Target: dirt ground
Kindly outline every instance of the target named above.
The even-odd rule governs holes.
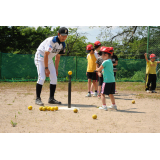
[[[97,107],[101,106],[101,100],[96,97],[85,98],[86,92],[72,92],[72,97],[71,101],[72,103],[72,107],[76,107],[79,108],[78,113],[75,113],[71,110],[60,109],[57,111],[40,111],[39,106],[35,105],[35,87],[28,90],[24,89],[12,89],[0,87],[0,133],[160,133],[160,100],[144,98],[139,99],[136,92],[122,91],[115,95],[116,103],[118,107],[117,111],[110,111],[99,110]],[[68,91],[56,91],[55,98],[63,103],[57,107],[62,107],[67,109],[68,103]],[[56,106],[54,105],[49,105],[48,103],[49,89],[43,89],[41,96],[45,106]],[[106,95],[106,104],[111,105],[110,99]],[[95,120],[91,118],[93,114],[97,114],[97,119]],[[17,123],[16,127],[11,126],[11,121]],[[33,109],[28,111],[28,106],[32,105]],[[136,104],[132,104],[132,100],[135,100]]]

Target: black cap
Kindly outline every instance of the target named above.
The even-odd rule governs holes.
[[[61,27],[59,30],[59,34],[61,34],[63,36],[68,35],[68,29],[64,27]]]

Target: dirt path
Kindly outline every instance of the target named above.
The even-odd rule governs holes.
[[[101,106],[101,100],[96,97],[85,98],[86,92],[72,92],[72,107],[77,107],[80,109],[78,113],[74,113],[70,110],[48,111],[39,111],[39,106],[35,105],[35,92],[33,89],[29,90],[24,89],[1,89],[0,92],[0,133],[160,133],[160,100],[146,99],[140,99],[136,98],[136,93],[126,92],[121,92],[117,95],[115,95],[116,103],[118,107],[118,111],[107,111],[99,110],[97,107]],[[56,92],[55,99],[62,101],[62,105],[58,107],[67,107],[68,99],[68,95],[67,91]],[[43,101],[46,106],[56,106],[47,104],[49,94],[47,89],[44,89],[41,96]],[[93,121],[92,117],[93,113],[97,115],[97,119]],[[17,127],[12,127],[11,120],[16,123],[17,123]],[[107,105],[110,105],[110,99],[106,96]],[[32,105],[33,110],[28,110],[28,105]],[[134,99],[136,103],[132,105],[131,101]]]

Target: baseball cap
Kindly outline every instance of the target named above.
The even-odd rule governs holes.
[[[104,48],[107,48],[104,46],[103,45],[100,49],[99,53],[97,53],[101,56]]]
[[[109,47],[110,49],[110,51],[114,51],[114,48],[113,47]]]
[[[112,50],[111,52],[110,47],[101,47],[100,51],[106,53],[112,54]]]
[[[155,54],[151,54],[150,57],[150,59],[155,58],[156,58],[156,55]]]
[[[61,34],[63,36],[68,35],[68,29],[65,27],[61,27],[59,30],[59,34]]]
[[[94,44],[94,48],[95,47],[101,46],[101,45],[100,41],[96,41]]]
[[[94,49],[92,44],[88,44],[90,45],[87,45],[86,49],[86,53],[90,53],[90,51]]]

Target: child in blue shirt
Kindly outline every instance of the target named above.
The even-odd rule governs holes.
[[[115,103],[115,99],[113,94],[115,94],[115,80],[114,76],[112,60],[111,61],[111,56],[112,52],[110,52],[110,48],[108,47],[103,47],[102,49],[102,46],[100,52],[101,50],[103,60],[104,60],[101,66],[97,69],[95,70],[99,72],[102,71],[103,75],[103,82],[101,92],[102,107],[99,107],[99,109],[102,109],[107,111],[109,107],[111,109],[117,110],[117,107]],[[105,94],[106,96],[107,94],[110,98],[111,99],[112,105],[107,107],[106,104]]]

